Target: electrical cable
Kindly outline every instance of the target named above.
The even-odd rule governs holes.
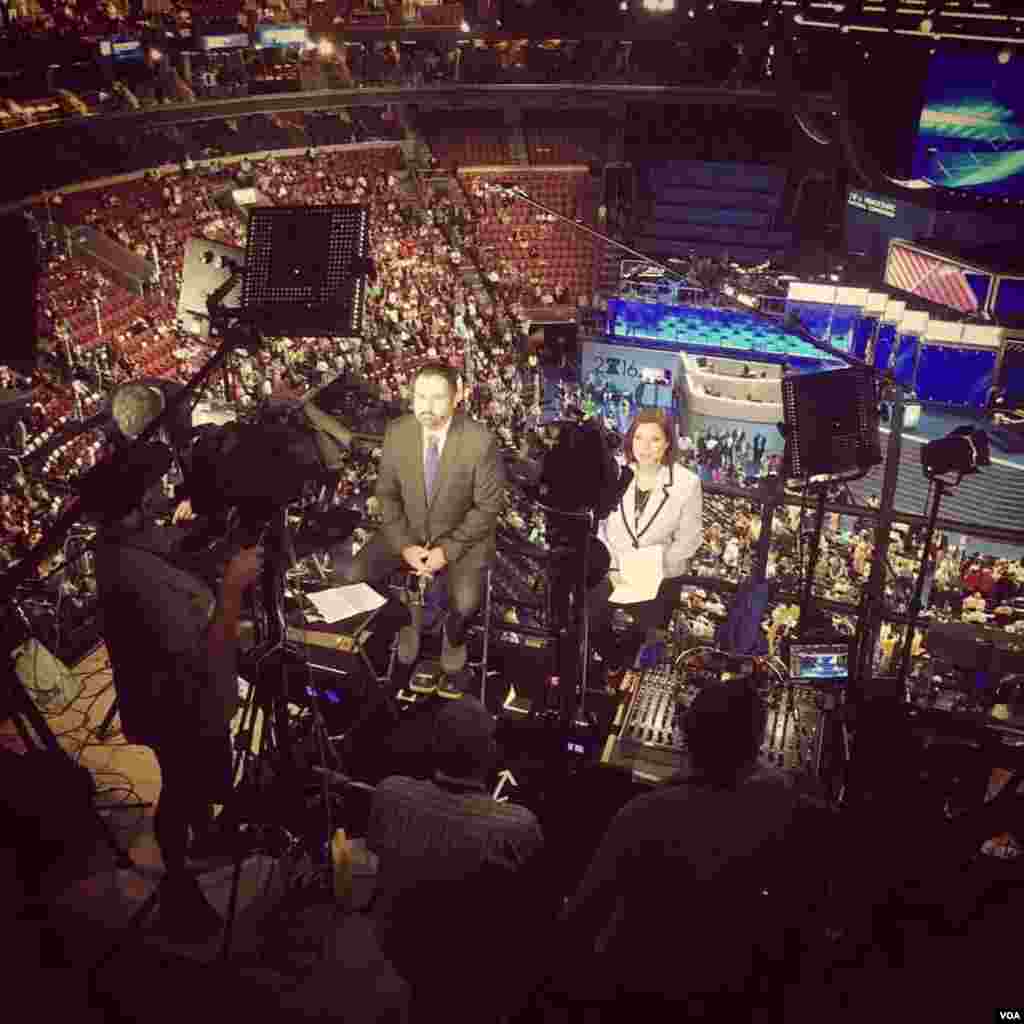
[[[805,479],[797,528],[798,593],[803,594],[806,583],[805,569],[809,572],[810,566],[805,567],[804,559],[803,525],[806,512],[806,504],[810,483],[810,477]]]
[[[74,763],[87,769],[93,781],[96,799],[107,798],[114,794],[124,793],[124,797],[98,809],[102,811],[115,809],[121,803],[144,804],[142,798],[128,774],[118,769],[95,766],[84,763],[84,756],[89,749],[99,748],[108,750],[112,747],[125,747],[131,745],[122,739],[118,742],[109,735],[103,740],[99,738],[93,725],[95,708],[100,698],[109,692],[113,685],[111,681],[92,694],[83,703],[81,695],[60,710],[47,713],[49,718],[62,717],[71,714],[78,716],[78,721],[60,732],[54,734],[61,746]],[[86,680],[108,670],[109,664],[85,673]],[[108,777],[112,780],[112,785],[103,785],[102,780]]]

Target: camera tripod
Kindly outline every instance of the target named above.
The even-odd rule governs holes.
[[[806,492],[813,492],[815,499],[814,519],[801,593],[799,617],[796,635],[787,638],[786,649],[794,641],[808,643],[836,640],[836,630],[823,615],[813,619],[813,588],[820,553],[828,491],[838,485],[849,491],[849,484],[863,478],[867,471],[861,470],[854,473],[806,484]],[[835,798],[837,782],[841,793],[846,786],[836,778],[835,763],[845,764],[848,760],[844,732],[842,750],[837,749],[836,730],[840,716],[840,700],[835,692],[814,686],[817,715],[810,751],[810,775],[824,789],[827,799]],[[792,724],[798,736],[803,731],[795,701],[795,683],[791,678],[785,685],[785,700],[780,747],[784,749],[788,727]],[[843,642],[850,642],[854,650],[859,650],[858,638],[843,637]],[[864,600],[862,596],[859,623],[863,620]],[[847,680],[847,690],[856,682],[852,677]]]
[[[283,599],[288,546],[286,508],[276,510],[266,531],[268,554],[261,582],[262,609],[254,593],[251,602],[258,643],[242,660],[243,676],[249,686],[239,714],[232,763],[233,790],[216,821],[232,852],[232,879],[219,956],[223,962],[231,956],[237,920],[242,868],[248,855],[259,850],[280,857],[298,852],[304,840],[316,840],[311,856],[315,863],[334,835],[334,808],[330,780],[338,767],[336,759],[330,764],[331,749],[316,689],[310,685],[310,668],[304,655],[287,641]],[[326,817],[326,840],[324,844],[305,827],[310,805],[304,791],[305,756],[310,746],[320,768],[320,796]],[[162,894],[158,887],[133,914],[121,939],[92,967],[93,978],[159,907]],[[308,702],[311,712],[311,727],[305,748],[294,727],[293,697]],[[333,862],[328,853],[325,864],[333,890]]]

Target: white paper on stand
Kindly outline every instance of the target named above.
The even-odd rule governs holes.
[[[307,595],[326,624],[333,623],[375,610],[386,604],[386,599],[365,583],[359,583],[334,588]]]
[[[664,576],[663,553],[663,545],[652,545],[623,553],[619,555],[618,581],[609,599],[613,604],[629,604],[652,600],[657,594]]]

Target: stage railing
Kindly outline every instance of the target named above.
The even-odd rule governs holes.
[[[664,279],[656,281],[646,280],[621,281],[618,298],[649,303],[658,303],[697,308],[737,308],[721,302],[716,294],[701,288],[677,285]],[[786,315],[787,298],[774,295],[755,295],[750,295],[750,302],[741,303],[747,308],[756,308],[767,316],[782,318]]]

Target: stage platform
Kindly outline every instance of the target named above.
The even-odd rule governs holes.
[[[608,302],[607,341],[635,346],[663,348],[700,355],[733,357],[774,364],[789,363],[795,368],[820,368],[837,365],[838,361],[785,329],[782,323],[756,314],[737,311],[677,306],[620,299],[613,299]]]

